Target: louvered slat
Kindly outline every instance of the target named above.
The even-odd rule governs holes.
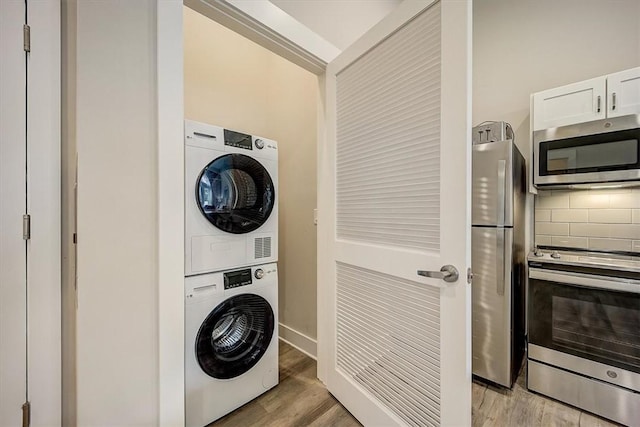
[[[342,239],[436,252],[440,247],[440,6],[438,2],[338,74],[336,78],[337,91],[336,214],[337,238]]]
[[[339,262],[337,266],[337,366],[410,426],[438,426],[440,418],[440,334],[439,289]]]

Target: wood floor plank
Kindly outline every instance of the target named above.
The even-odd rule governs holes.
[[[331,395],[316,377],[317,362],[286,343],[279,342],[280,383],[276,387],[219,420],[208,427],[248,427],[252,426],[283,427],[359,427],[360,423]],[[472,418],[474,427],[550,427],[554,426],[581,427],[616,427],[616,424],[540,395],[528,391],[525,384],[526,370],[522,371],[512,390],[505,389],[474,380],[472,384]]]

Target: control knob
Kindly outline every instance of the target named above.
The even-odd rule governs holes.
[[[264,276],[264,270],[263,270],[259,268],[255,270],[254,275],[256,279],[262,279]]]
[[[263,149],[265,144],[263,140],[261,139],[256,139],[255,141],[255,145],[257,149]]]
[[[550,256],[550,257],[554,259],[558,259],[562,257],[561,256],[558,252],[559,251],[553,251]]]

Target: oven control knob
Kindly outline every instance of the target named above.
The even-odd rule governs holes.
[[[551,255],[550,254],[551,258],[557,259],[561,258],[561,256],[557,251],[553,251]]]
[[[256,139],[255,141],[255,145],[257,149],[263,149],[265,144],[263,140],[261,139]]]
[[[262,279],[264,276],[264,270],[260,269],[256,269],[254,273],[255,278],[258,279]]]
[[[537,246],[534,251],[534,256],[537,257],[543,257],[544,255],[544,254]]]

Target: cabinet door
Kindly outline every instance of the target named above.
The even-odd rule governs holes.
[[[608,75],[607,78],[608,91],[607,96],[607,117],[614,117],[632,114],[640,114],[640,67],[635,68]]]
[[[605,95],[606,79],[604,76],[548,90],[534,94],[533,131],[537,130],[556,127],[605,118]]]

